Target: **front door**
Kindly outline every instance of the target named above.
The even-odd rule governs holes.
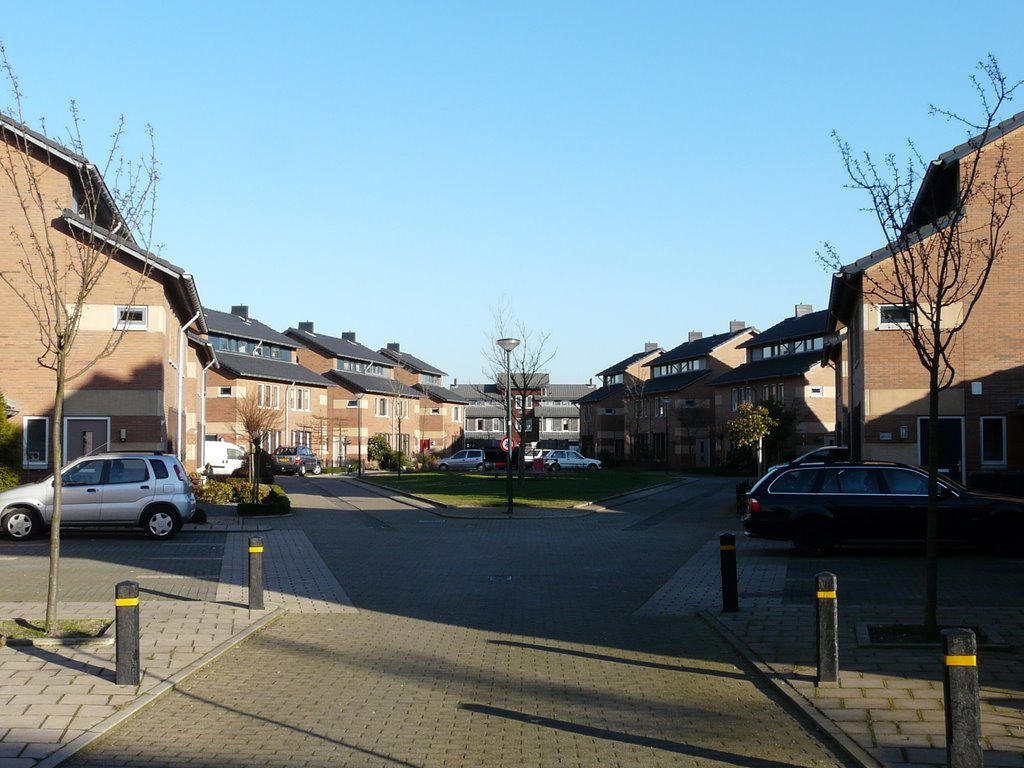
[[[64,454],[64,462],[66,463],[82,456],[87,456],[94,452],[109,451],[110,427],[110,419],[104,418],[67,417],[65,421]]]
[[[938,468],[939,474],[949,477],[960,483],[964,483],[964,468],[963,464],[964,450],[964,430],[962,417],[939,417],[939,459]],[[929,426],[928,417],[918,417],[918,462],[920,466],[927,467],[928,461],[928,446]]]

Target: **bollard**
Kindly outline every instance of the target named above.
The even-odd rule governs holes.
[[[946,732],[947,766],[951,768],[982,768],[983,758],[981,734],[979,685],[976,656],[976,636],[971,630],[958,628],[942,630],[944,657],[944,697]]]
[[[119,685],[130,685],[137,686],[141,681],[140,665],[139,586],[137,582],[125,581],[115,585],[115,636],[116,640],[115,683]]]
[[[264,594],[263,544],[262,537],[250,537],[249,542],[249,610],[264,610]]]
[[[839,681],[838,641],[837,580],[835,574],[826,572],[816,574],[817,654],[817,670],[816,685],[823,682],[834,683]]]
[[[730,533],[722,533],[720,537],[720,553],[723,612],[734,612],[739,610],[738,600],[737,572],[735,535]]]

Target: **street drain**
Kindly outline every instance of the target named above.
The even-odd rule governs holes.
[[[491,583],[497,583],[512,582],[512,576],[510,575],[493,575],[488,578]]]

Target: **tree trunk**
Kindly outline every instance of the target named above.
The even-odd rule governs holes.
[[[57,629],[57,605],[59,593],[60,529],[62,505],[62,479],[61,470],[63,462],[62,427],[65,384],[65,352],[58,350],[55,369],[56,377],[53,417],[51,428],[51,456],[53,472],[53,506],[50,524],[50,539],[48,583],[45,623],[45,631],[48,636],[55,636]]]
[[[928,487],[928,504],[927,511],[925,560],[926,564],[925,583],[925,597],[923,623],[927,632],[934,632],[937,627],[938,552],[937,548],[938,530],[938,472],[940,437],[939,430],[939,401],[938,368],[937,364],[932,366],[929,372],[929,410],[928,417],[929,431],[927,451]]]

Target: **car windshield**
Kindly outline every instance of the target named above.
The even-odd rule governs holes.
[[[296,452],[294,448],[287,448],[281,447],[283,448],[279,448],[275,451],[275,455],[294,455]]]

